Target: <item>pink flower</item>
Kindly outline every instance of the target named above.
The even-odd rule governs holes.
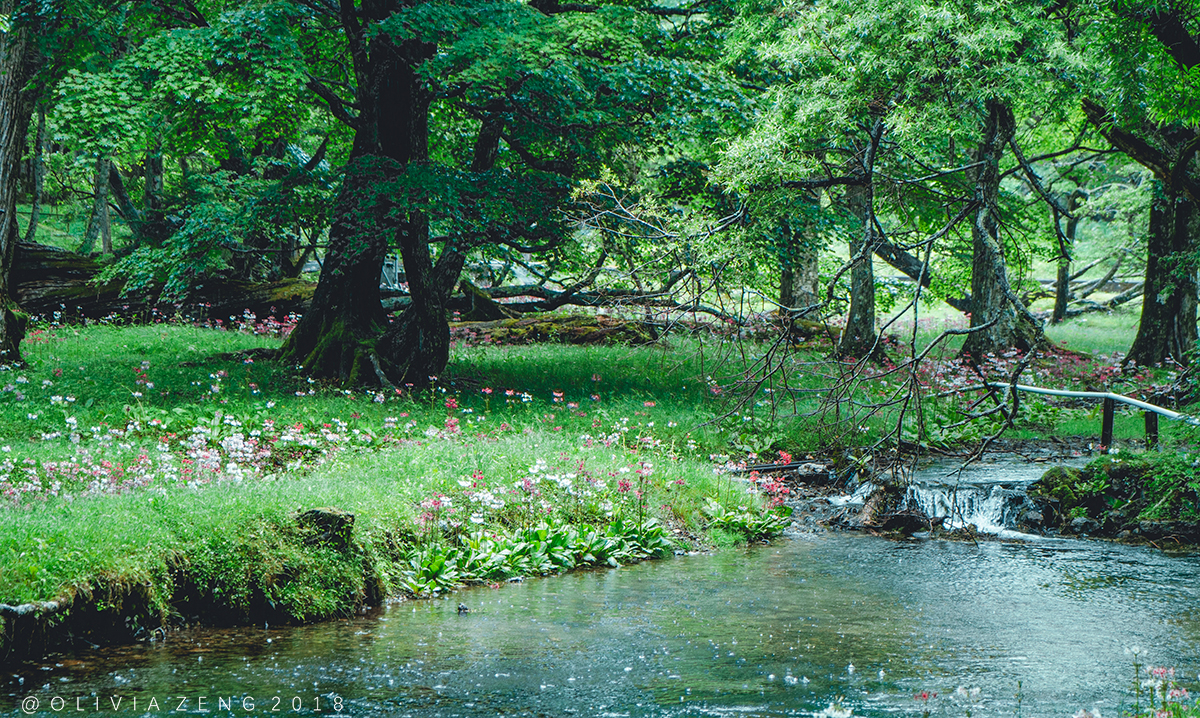
[[[620,479],[618,483],[618,491],[622,493],[628,492],[632,486],[631,482],[625,479]]]
[[[481,392],[487,395],[492,395],[493,391],[490,387],[486,387],[481,390]]]
[[[657,404],[653,401],[647,401],[642,405],[645,407],[653,407]]]

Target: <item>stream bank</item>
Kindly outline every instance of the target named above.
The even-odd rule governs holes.
[[[1071,715],[1082,708],[1119,715],[1132,669],[1125,647],[1142,646],[1145,660],[1193,677],[1200,666],[1200,622],[1195,581],[1200,556],[1173,556],[1144,548],[1066,538],[1032,542],[893,541],[850,532],[791,533],[767,546],[755,546],[462,591],[440,600],[389,603],[369,614],[298,627],[268,626],[180,631],[155,642],[76,652],[13,667],[0,677],[0,716],[17,718],[22,701],[37,699],[36,715],[51,716],[54,698],[86,707],[122,698],[125,715],[135,697],[141,710],[153,696],[194,711],[201,697],[215,711],[221,696],[237,708],[222,714],[247,715],[242,700],[267,713],[278,695],[280,712],[302,716],[328,715],[335,699],[355,718],[492,718],[496,715],[678,718],[813,716],[838,698],[859,717],[918,718],[926,713],[983,718]],[[966,688],[971,705],[957,702],[957,687]],[[913,698],[924,691],[939,697],[928,702]]]
[[[959,462],[933,461],[909,474],[865,474],[852,476],[841,488],[797,487],[797,517],[801,525],[901,536],[916,534],[934,537],[1031,539],[1037,537],[1103,538],[1166,549],[1194,549],[1200,545],[1200,457],[1178,452],[1113,452],[1086,461],[1081,456],[1049,458],[1043,453],[1031,461],[1001,455],[963,467]]]

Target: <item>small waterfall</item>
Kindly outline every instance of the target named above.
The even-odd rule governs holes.
[[[955,485],[915,483],[907,488],[903,507],[919,510],[930,518],[944,519],[944,527],[952,529],[973,525],[980,532],[994,534],[1010,533],[1014,531],[1022,514],[1032,507],[1025,491],[1026,485],[979,484],[961,484]]]
[[[848,505],[855,506],[862,506],[865,502],[880,486],[869,481],[858,484],[852,494],[827,498],[830,504],[840,507]]]

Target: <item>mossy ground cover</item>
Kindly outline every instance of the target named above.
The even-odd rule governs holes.
[[[1060,526],[1063,530],[1159,544],[1167,548],[1200,544],[1200,457],[1193,451],[1176,451],[1129,453],[1117,451],[1097,458],[1081,469],[1058,467],[1050,471],[1031,488],[1030,495],[1046,503],[1052,523]]]

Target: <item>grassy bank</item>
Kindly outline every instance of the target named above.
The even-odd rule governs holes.
[[[772,508],[786,495],[781,485],[713,471],[728,462],[776,460],[867,445],[890,430],[896,411],[863,408],[897,391],[897,377],[886,365],[867,367],[838,407],[826,401],[848,365],[829,362],[821,341],[783,351],[775,344],[712,334],[699,339],[674,338],[652,347],[495,346],[460,329],[451,364],[432,392],[348,390],[311,381],[253,352],[277,346],[289,322],[246,317],[221,329],[175,325],[34,327],[23,347],[28,365],[0,370],[0,600],[7,652],[47,643],[55,630],[98,642],[144,636],[160,625],[191,621],[313,620],[346,612],[389,595],[429,595],[465,583],[548,573],[585,565],[612,565],[692,547],[728,545],[770,535],[785,522]],[[996,428],[998,419],[963,424],[971,374],[948,353],[925,364],[918,379],[926,395],[917,440],[931,446],[961,446]],[[1096,408],[1030,401],[1018,421],[1017,437],[1098,432]],[[1090,388],[1113,381],[1111,360],[1072,358],[1045,362],[1032,370],[1043,384]],[[1118,420],[1118,434],[1138,435],[1140,418]],[[1014,359],[1001,356],[989,369],[1001,376]]]
[[[686,417],[693,430],[708,387],[666,386],[676,380],[653,352],[598,348],[581,352],[500,351],[449,376],[432,393],[342,391],[295,377],[286,368],[237,352],[278,344],[270,330],[237,332],[165,325],[149,327],[43,327],[31,333],[25,367],[6,371],[0,398],[0,490],[5,498],[0,534],[0,603],[4,603],[4,652],[12,658],[52,643],[62,634],[97,643],[148,636],[159,626],[196,620],[227,622],[311,620],[347,613],[386,596],[435,594],[466,582],[492,582],[592,565],[613,565],[690,548],[742,542],[777,533],[785,523],[762,488],[714,471],[714,462],[680,421]]]

